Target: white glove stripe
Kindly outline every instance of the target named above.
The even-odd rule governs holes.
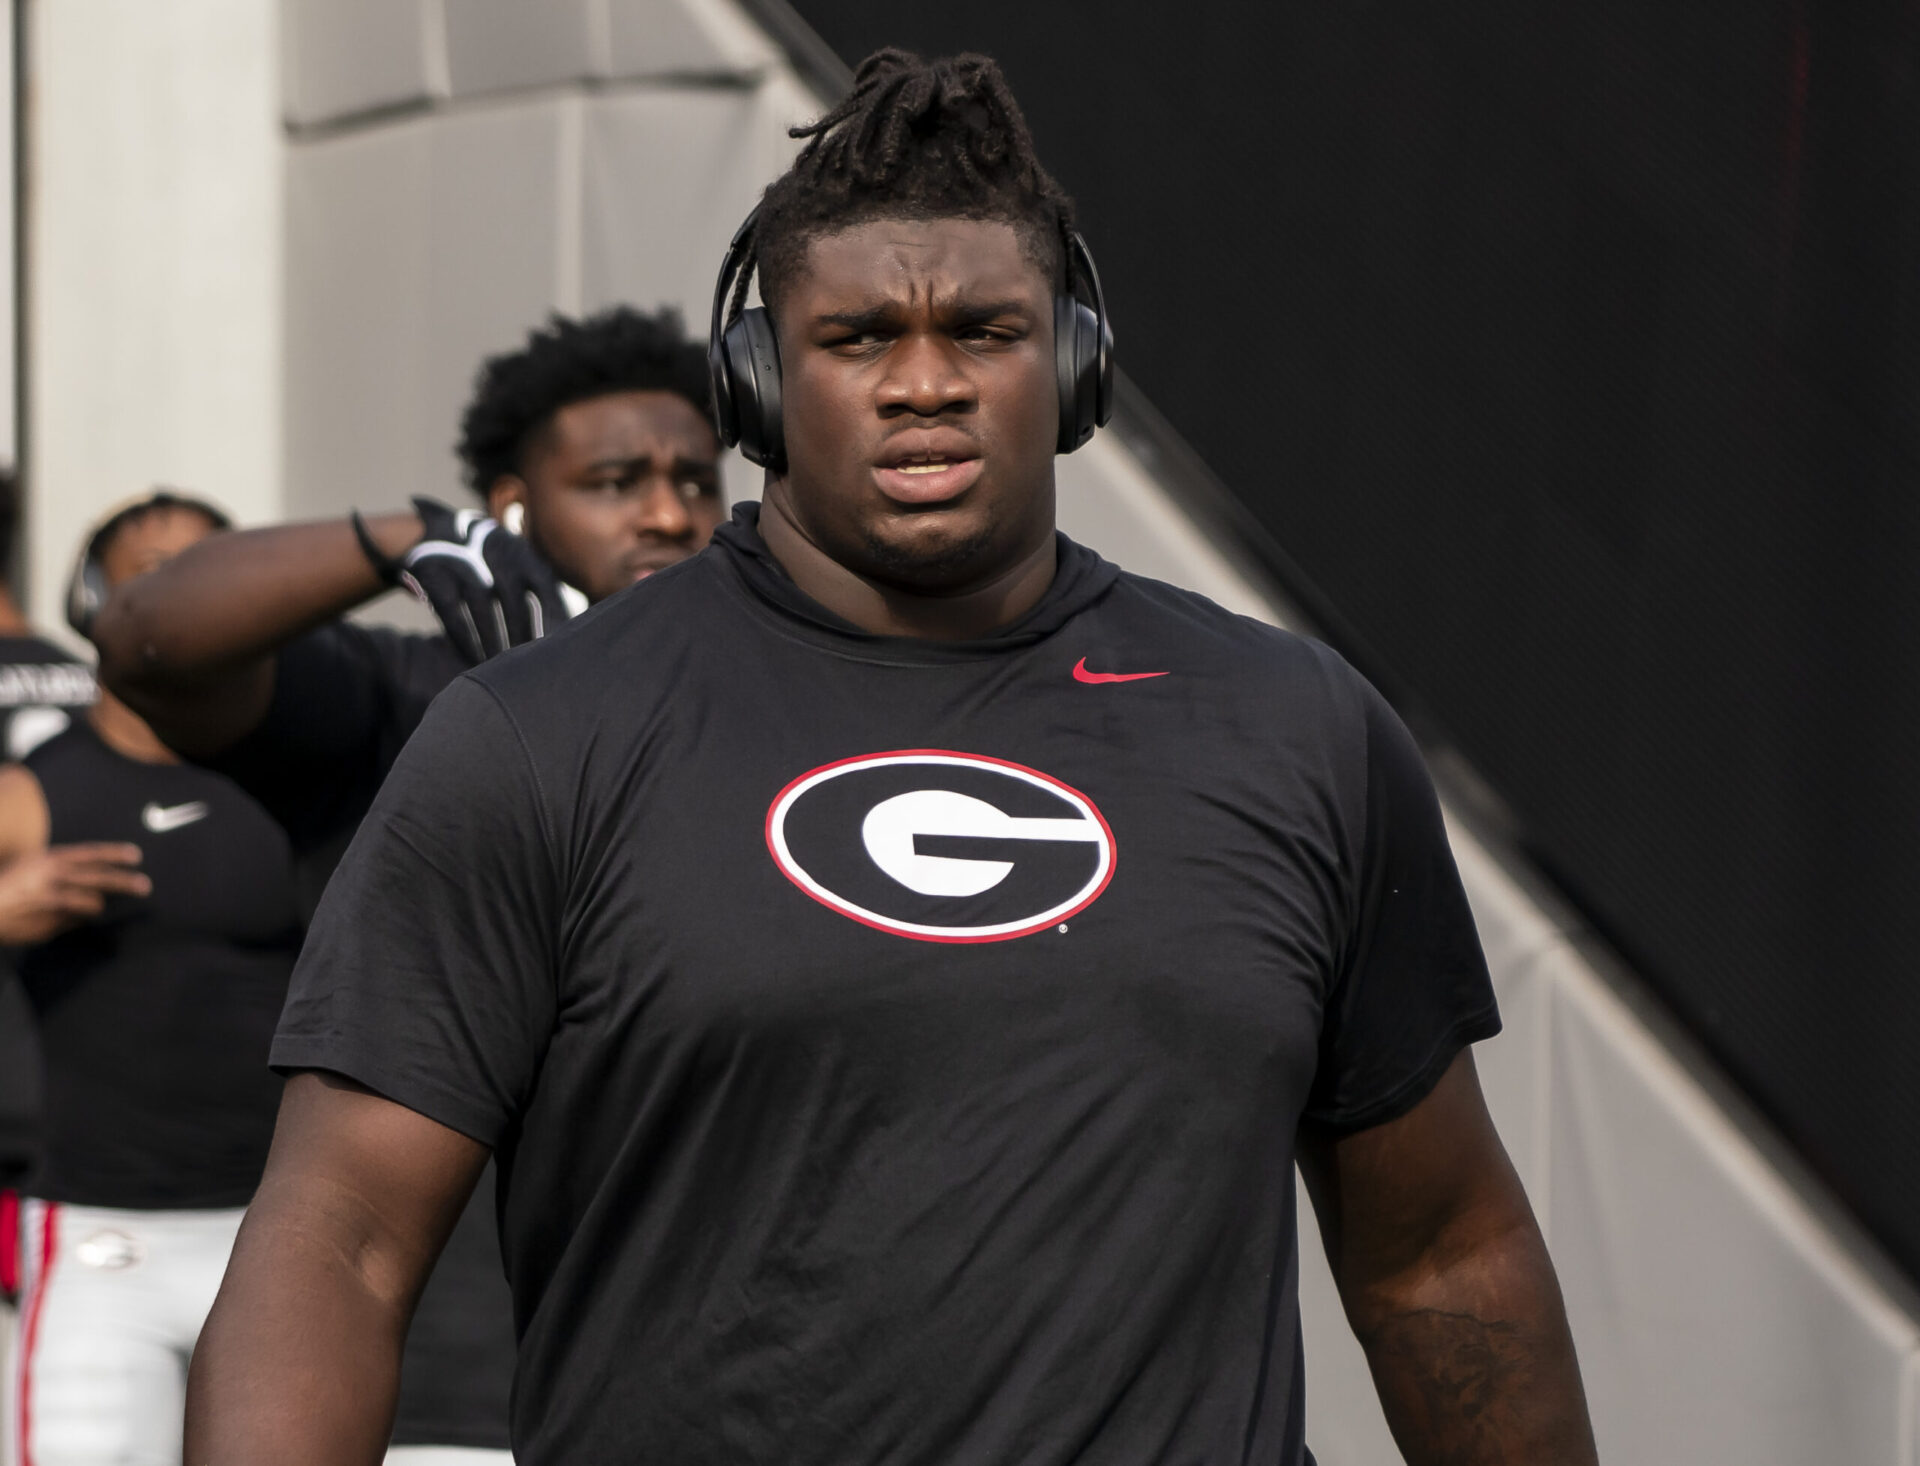
[[[496,527],[490,521],[487,528],[472,544],[460,544],[436,540],[423,542],[409,551],[403,563],[410,568],[429,558],[448,557],[459,559],[470,567],[483,585],[491,589],[495,583],[493,574],[480,552],[480,546],[484,544],[486,534]]]

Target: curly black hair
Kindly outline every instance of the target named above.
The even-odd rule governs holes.
[[[137,526],[156,513],[174,511],[194,513],[204,519],[215,533],[232,529],[232,520],[225,511],[208,501],[172,488],[158,487],[153,490],[120,505],[109,512],[90,533],[83,550],[83,559],[96,562],[105,555],[123,532]]]
[[[816,122],[790,129],[790,136],[808,139],[789,170],[765,189],[729,314],[742,310],[754,264],[759,268],[761,294],[771,308],[803,263],[807,244],[819,235],[877,218],[962,218],[1012,223],[1019,231],[1028,256],[1059,289],[1066,286],[1065,234],[1074,221],[1072,201],[1039,162],[1026,121],[996,62],[976,52],[929,61],[903,49],[878,50],[860,63],[850,95]]]
[[[705,416],[709,414],[709,381],[704,346],[688,341],[679,311],[667,306],[650,315],[618,305],[577,320],[554,313],[545,327],[531,332],[523,348],[486,359],[476,375],[473,395],[463,415],[457,451],[470,485],[483,496],[501,476],[522,472],[522,456],[531,438],[562,408],[599,396],[624,391],[664,390],[681,394]]]

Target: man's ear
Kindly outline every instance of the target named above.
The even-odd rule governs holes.
[[[514,533],[525,534],[524,519],[529,498],[528,487],[523,479],[513,474],[504,474],[494,481],[487,494],[487,501],[489,514]]]

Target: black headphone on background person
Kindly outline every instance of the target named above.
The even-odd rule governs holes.
[[[91,628],[107,600],[110,590],[99,558],[101,547],[126,521],[160,509],[187,509],[203,515],[218,531],[232,528],[230,516],[209,502],[163,488],[137,497],[111,510],[90,532],[70,578],[65,602],[66,618],[73,630],[90,640]]]
[[[722,263],[713,298],[708,357],[716,429],[724,446],[738,446],[749,461],[779,473],[785,469],[781,367],[773,323],[764,307],[747,308],[730,324],[724,320],[729,296],[738,279],[759,212],[757,205],[734,235]],[[1056,453],[1073,452],[1112,417],[1113,335],[1097,271],[1087,244],[1076,229],[1063,228],[1069,290],[1054,297],[1055,350],[1060,409]],[[1084,284],[1091,301],[1072,293],[1075,281]]]

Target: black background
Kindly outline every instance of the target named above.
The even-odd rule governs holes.
[[[1529,847],[1915,1276],[1920,1270],[1920,452],[1920,8],[1905,0],[1615,0],[1166,5],[976,0],[964,7],[801,0],[798,10],[849,61],[882,43],[992,51],[1004,64],[1050,167],[1076,196],[1113,305],[1123,367],[1286,552],[1307,603],[1331,605],[1364,667],[1417,698],[1511,808]]]

